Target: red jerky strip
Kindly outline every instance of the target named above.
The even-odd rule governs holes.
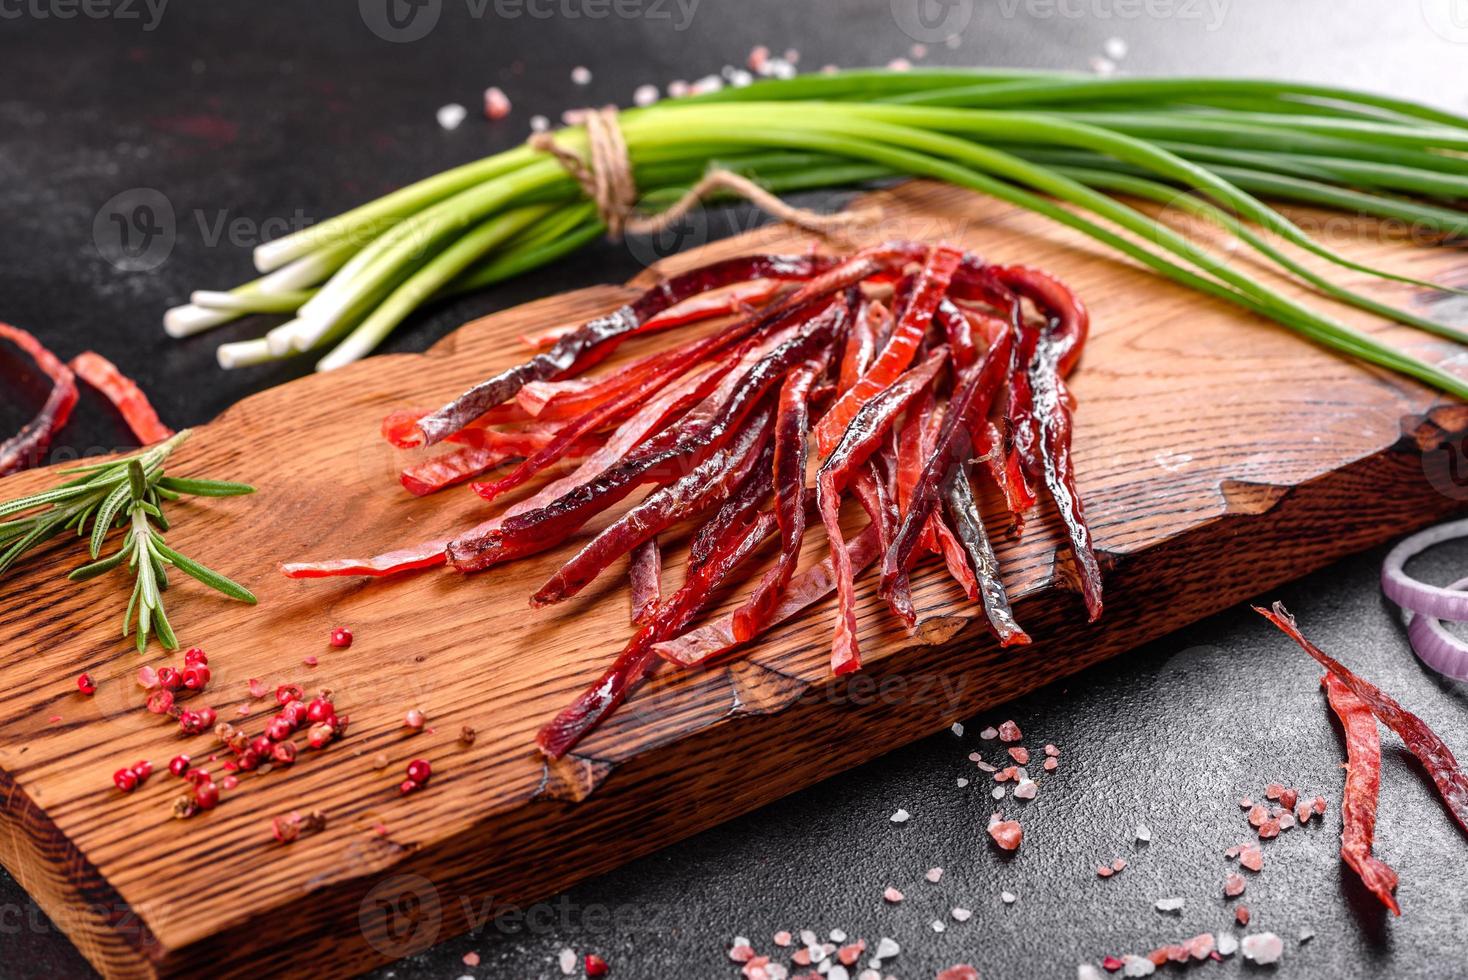
[[[487,411],[512,399],[524,384],[537,380],[551,380],[573,375],[608,354],[624,339],[639,332],[650,318],[695,295],[717,287],[760,278],[803,280],[831,268],[836,260],[817,256],[756,255],[724,260],[673,277],[646,291],[640,297],[610,314],[590,321],[558,341],[552,349],[482,382],[417,424],[429,446],[458,431]]]
[[[713,292],[694,296],[648,319],[638,334],[644,335],[717,317],[745,312],[747,307],[768,301],[784,287],[784,283],[776,279],[757,279]],[[522,334],[519,338],[523,344],[533,349],[549,347],[576,330],[576,326],[558,326],[533,334]]]
[[[1372,854],[1381,772],[1380,742],[1377,722],[1369,706],[1359,698],[1335,675],[1328,673],[1322,678],[1330,706],[1339,719],[1345,736],[1347,755],[1347,775],[1342,804],[1343,825],[1341,857],[1355,871],[1369,890],[1397,915],[1402,914],[1394,895],[1399,880],[1396,872]]]
[[[107,359],[92,351],[86,351],[74,358],[69,365],[72,371],[84,381],[104,394],[118,410],[140,443],[146,446],[166,440],[175,434],[174,430],[162,424],[143,391]]]
[[[40,368],[53,382],[53,387],[40,412],[15,435],[0,444],[0,477],[35,465],[55,433],[65,424],[78,397],[73,372],[27,331],[0,322],[0,337],[6,338],[31,356]]]
[[[380,577],[445,564],[448,539],[440,539],[365,559],[342,559],[305,563],[283,563],[280,567],[281,573],[291,578],[305,579],[344,576],[365,576]]]
[[[430,413],[422,409],[395,409],[382,419],[381,428],[382,437],[397,448],[406,449],[417,448],[423,445],[422,437],[417,425],[418,421]],[[462,443],[475,436],[479,429],[492,425],[527,421],[533,419],[517,405],[500,405],[460,431],[448,437],[446,441]]]
[[[695,570],[691,569],[683,586],[660,607],[652,619],[638,631],[606,672],[540,732],[537,739],[542,752],[553,759],[562,757],[616,709],[659,661],[653,645],[679,631],[712,601],[713,594],[724,579],[776,530],[777,523],[774,513],[763,513],[752,524],[729,529],[710,561]]]
[[[554,437],[554,430],[542,427],[530,427],[522,430],[508,431],[479,428],[465,430],[456,437],[474,436],[473,444],[414,463],[400,471],[400,483],[416,496],[424,496],[477,476],[510,459],[524,456],[546,445]],[[585,450],[584,442],[579,448]]]
[[[933,318],[943,330],[948,344],[953,351],[955,367],[960,370],[968,367],[978,359],[978,353],[973,337],[972,325],[965,313],[950,300],[946,298],[939,303]]]
[[[1253,607],[1293,639],[1318,662],[1339,679],[1362,701],[1366,703],[1378,719],[1397,734],[1432,777],[1448,810],[1464,831],[1468,833],[1468,780],[1448,746],[1420,719],[1372,684],[1360,678],[1304,638],[1291,615],[1281,603],[1276,602],[1272,610]]]
[[[701,376],[695,372],[668,387],[634,416],[619,426],[603,446],[586,459],[575,472],[542,488],[538,493],[511,506],[506,511],[470,530],[468,534],[489,534],[509,517],[544,505],[610,466],[660,424],[670,410],[700,384]],[[310,578],[360,575],[383,576],[446,563],[449,538],[434,540],[369,558],[290,563],[280,566],[283,573],[292,578]]]
[[[874,363],[855,385],[843,393],[816,426],[817,446],[823,456],[829,453],[843,435],[852,419],[867,401],[889,386],[911,363],[950,281],[962,258],[962,253],[950,248],[940,247],[933,250],[914,286],[912,296],[886,344]]]
[[[692,571],[712,558],[719,542],[731,526],[748,523],[774,491],[773,472],[774,442],[766,445],[754,468],[731,496],[715,513],[713,517],[695,532],[690,546],[687,570]]]
[[[1038,341],[1029,370],[1045,483],[1065,526],[1089,620],[1095,622],[1102,613],[1102,577],[1076,483],[1071,448],[1071,407],[1073,400],[1063,379],[1078,360],[1088,329],[1088,314],[1083,304],[1063,284],[1042,272],[1012,265],[995,271],[1002,281],[1042,309],[1051,319]]]
[[[650,620],[661,600],[661,552],[655,535],[641,543],[631,552],[629,569],[631,612],[631,622],[635,625],[642,625]]]
[[[838,373],[837,391],[843,393],[851,388],[869,367],[874,356],[876,344],[874,317],[875,302],[862,303],[860,311],[848,333]]]
[[[832,644],[832,669],[837,675],[860,669],[860,653],[856,635],[854,580],[852,562],[844,544],[839,522],[840,494],[857,468],[874,451],[894,420],[920,392],[930,384],[950,353],[945,346],[934,351],[919,365],[911,369],[860,407],[851,419],[843,436],[822,465],[817,478],[817,502],[828,537],[836,576],[839,608]]]
[[[655,645],[654,650],[661,657],[680,666],[696,666],[711,663],[748,641],[736,638],[734,614],[728,614],[673,639],[663,641]],[[793,577],[781,600],[762,627],[762,631],[786,621],[832,594],[837,588],[832,558],[828,557]],[[876,527],[868,527],[845,544],[856,574],[860,573],[882,553]]]
[[[734,634],[744,641],[759,633],[769,621],[797,566],[806,526],[804,502],[806,471],[809,449],[809,395],[813,382],[826,368],[825,360],[818,359],[805,362],[788,375],[780,391],[774,443],[773,480],[777,496],[777,514],[781,537],[781,552],[776,564],[764,577],[742,606],[733,614]],[[864,317],[860,315],[848,337],[847,357],[843,359],[843,372],[853,346],[858,343]]]
[[[880,590],[894,610],[911,626],[916,620],[910,603],[902,605],[900,598],[908,590],[907,578],[914,551],[938,503],[941,483],[948,475],[959,450],[967,451],[972,444],[970,433],[986,417],[1009,362],[1011,335],[1006,332],[986,352],[982,361],[969,367],[961,374],[934,446],[924,464],[921,476],[913,487],[900,530],[883,558]],[[997,565],[991,561],[982,564],[976,559],[972,532],[966,536],[960,531],[959,536],[978,582],[986,610],[990,609],[990,597],[1003,594],[1002,584],[984,579],[987,573],[997,572]],[[992,556],[986,537],[983,550]],[[950,507],[949,520],[955,520]]]
[[[726,497],[752,470],[771,434],[772,410],[755,412],[743,429],[729,444],[713,453],[684,476],[651,494],[599,533],[539,589],[531,599],[531,606],[540,607],[558,602],[577,594],[617,558],[674,524],[698,516]]]
[[[512,517],[488,534],[469,533],[450,543],[449,558],[460,571],[473,571],[554,546],[595,515],[624,498],[638,486],[648,482],[667,482],[666,468],[673,465],[695,465],[734,434],[743,418],[792,367],[830,344],[837,331],[845,328],[846,304],[835,303],[802,326],[743,374],[727,399],[708,418],[684,419],[589,482],[536,511]]]
[[[981,585],[981,599],[988,623],[1003,647],[1029,644],[1032,640],[1015,621],[1002,580],[998,561],[986,531],[970,484],[966,466],[961,459],[954,462],[942,488],[945,509]]]

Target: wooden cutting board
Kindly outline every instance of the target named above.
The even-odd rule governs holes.
[[[1107,573],[1105,618],[1089,627],[1055,560],[1052,515],[1040,513],[1021,543],[1001,539],[999,550],[1019,619],[1038,642],[1001,653],[930,561],[913,580],[923,626],[909,637],[862,587],[866,672],[836,681],[827,676],[830,604],[778,629],[742,661],[703,673],[663,673],[562,764],[548,768],[531,748],[534,731],[599,672],[629,634],[624,576],[609,574],[572,603],[533,613],[526,600],[568,548],[470,578],[439,569],[387,581],[290,582],[275,572],[277,561],[378,551],[472,524],[486,509],[467,489],[415,501],[394,480],[403,458],[378,438],[379,418],[394,406],[433,406],[524,354],[513,338],[526,328],[587,319],[634,295],[635,287],[602,286],[553,297],[468,324],[423,355],[386,356],[254,395],[200,430],[176,456],[175,471],[253,482],[255,497],[180,505],[172,543],[256,590],[262,603],[251,611],[183,583],[169,598],[182,641],[208,649],[214,676],[206,701],[256,734],[273,705],[249,697],[248,678],[332,688],[352,727],[346,741],[304,756],[292,770],[247,775],[214,811],[181,823],[168,815],[181,786],[164,768],[178,751],[205,758],[211,744],[145,711],[136,668],[181,658],[138,654],[117,635],[124,597],[117,580],[72,587],[56,572],[82,560],[70,541],[0,586],[0,777],[5,799],[0,859],[105,975],[347,975],[409,953],[760,805],[1454,510],[1466,494],[1458,468],[1466,409],[1401,378],[1347,363],[1269,324],[1151,276],[1044,220],[953,188],[914,183],[863,200],[884,210],[860,237],[952,238],[996,260],[1035,263],[1067,280],[1092,308],[1093,335],[1075,382],[1077,471]],[[1425,278],[1449,272],[1459,254],[1387,241],[1376,225],[1299,212],[1344,252]],[[659,268],[668,272],[741,252],[805,248],[801,235],[773,227],[676,256]],[[316,807],[330,815],[327,830],[285,846],[270,840],[270,817]],[[1338,315],[1433,359],[1463,358],[1446,343],[1341,310]],[[130,797],[112,789],[111,772],[144,757],[159,771]],[[428,790],[400,799],[396,787],[412,757],[431,759],[435,774]],[[40,487],[54,476],[36,471],[0,482],[0,500]],[[1362,285],[1399,303],[1428,307],[1407,287]],[[328,650],[327,631],[348,624],[358,639],[348,651]],[[430,730],[411,735],[401,724],[411,706],[427,712]],[[95,698],[78,695],[73,678],[85,669],[100,683]],[[478,730],[472,748],[458,743],[462,725]],[[818,529],[808,544],[810,560],[825,546]],[[974,848],[986,843],[976,809]]]

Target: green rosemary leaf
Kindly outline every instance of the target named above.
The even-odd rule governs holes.
[[[162,485],[164,480],[169,479],[165,477],[161,479],[155,484],[153,489],[160,498],[167,501],[175,501],[180,499],[180,494]]]
[[[140,592],[140,584],[135,582],[124,617],[122,634],[124,638],[130,635],[131,629],[131,625]]]
[[[154,625],[156,634],[165,649],[172,650],[177,649],[179,644],[164,610],[161,604],[154,612]]]
[[[128,476],[134,500],[141,500],[146,496],[147,488],[147,477],[141,462],[137,459],[131,459],[128,464]]]
[[[248,590],[224,576],[164,545],[159,547],[166,558],[180,570],[228,597],[253,605],[258,602],[257,598]]]
[[[103,574],[116,568],[127,558],[128,552],[124,549],[120,549],[114,554],[76,569],[68,575],[69,580],[76,582],[85,581]]]
[[[97,512],[89,544],[89,552],[94,559],[100,554],[102,543],[112,526],[114,519],[128,501],[130,488],[128,484],[122,483],[102,502]]]
[[[178,494],[184,494],[196,496],[224,497],[250,494],[256,492],[254,487],[243,483],[170,477],[166,476],[158,480],[159,488]]]

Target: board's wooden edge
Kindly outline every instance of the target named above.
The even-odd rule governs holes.
[[[685,758],[721,758],[725,773],[712,781],[696,766],[671,767],[657,752],[638,751],[616,762],[575,755],[547,774],[528,821],[519,811],[504,811],[430,847],[400,850],[385,871],[378,855],[269,915],[277,937],[266,954],[240,941],[264,925],[252,918],[185,948],[167,951],[150,967],[159,976],[214,975],[350,976],[471,929],[504,912],[523,913],[568,887],[868,761],[877,755],[1161,637],[1339,559],[1462,509],[1464,499],[1440,492],[1424,469],[1425,453],[1466,435],[1464,406],[1446,403],[1402,420],[1402,436],[1394,445],[1337,470],[1291,486],[1234,482],[1257,489],[1216,519],[1231,526],[1224,536],[1207,522],[1164,540],[1140,563],[1118,554],[1108,577],[1108,616],[1091,631],[1069,629],[1075,596],[1055,588],[1019,599],[1016,611],[1038,639],[1033,646],[1002,651],[971,621],[947,623],[943,657],[917,643],[878,660],[865,672],[810,685],[761,667],[738,662],[719,668],[734,693],[769,686],[743,710],[716,709],[689,734]],[[1006,659],[1013,683],[979,688],[965,680]],[[550,863],[533,845],[549,825],[568,846]],[[1251,570],[1233,580],[1194,570],[1219,564]],[[1282,545],[1303,537],[1317,543],[1306,558]],[[863,736],[874,725],[896,734],[880,747]],[[912,694],[889,702],[870,694],[893,686]],[[768,757],[783,759],[774,771],[751,760]],[[627,839],[626,821],[636,820],[640,833]]]
[[[65,836],[8,771],[0,768],[0,797],[5,800],[0,812],[0,861],[54,924],[59,925],[83,955],[105,976],[123,978],[156,976],[156,963],[166,952],[149,927],[147,909],[133,909],[69,838]]]

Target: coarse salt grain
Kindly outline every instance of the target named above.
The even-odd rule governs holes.
[[[1149,958],[1126,953],[1123,957],[1123,976],[1130,977],[1141,977],[1148,976],[1156,971],[1156,964]]]
[[[480,965],[481,960],[480,956],[477,952],[471,951],[464,954],[461,961],[467,966],[472,968]]]
[[[843,943],[847,940],[847,935],[843,930],[839,929],[833,929],[828,933],[830,941],[837,943]]]
[[[1096,869],[1097,875],[1102,878],[1110,878],[1114,873],[1113,869],[1108,865],[1099,865]]]
[[[736,939],[736,944],[730,949],[728,955],[730,960],[737,963],[747,963],[755,958],[755,951],[745,942],[740,944]]]
[[[890,822],[899,824],[907,822],[910,818],[910,814],[904,809],[899,809],[890,816]]]
[[[1115,60],[1121,60],[1126,56],[1128,48],[1126,41],[1122,38],[1113,36],[1107,39],[1103,44],[1103,50],[1108,58]]]
[[[1280,799],[1285,790],[1284,785],[1277,783],[1271,783],[1266,786],[1265,793],[1266,798],[1273,801]]]
[[[1241,904],[1236,907],[1235,914],[1236,922],[1241,926],[1248,926],[1251,916],[1250,911],[1246,905]]]
[[[588,68],[579,65],[572,68],[570,75],[571,81],[575,84],[581,86],[588,85],[592,80],[592,74]]]
[[[1038,788],[1036,783],[1031,780],[1025,779],[1020,781],[1018,785],[1014,790],[1013,794],[1016,798],[1028,800],[1034,799],[1037,794]]]
[[[633,103],[640,107],[650,106],[659,100],[660,94],[657,86],[650,84],[639,85],[633,92]]]
[[[998,730],[993,727],[987,727],[980,731],[980,738],[986,740],[994,740],[998,735]]]
[[[462,105],[455,103],[451,103],[438,108],[436,115],[438,124],[445,130],[451,131],[457,128],[467,116],[467,109]]]
[[[1102,980],[1102,974],[1094,965],[1086,963],[1077,965],[1077,980]]]
[[[889,70],[897,72],[903,72],[911,69],[911,63],[908,59],[899,57],[889,61],[886,66]]]
[[[1044,752],[1046,756],[1053,757],[1058,757],[1060,753],[1059,749],[1054,744],[1047,743],[1044,747]]]
[[[971,751],[967,757],[969,761],[977,763],[983,761],[980,753],[976,751]]]
[[[1021,765],[1026,765],[1029,761],[1029,752],[1025,747],[1020,746],[1009,747],[1008,752],[1011,758],[1017,763]]]
[[[559,966],[563,975],[569,976],[574,974],[576,971],[578,960],[576,953],[572,949],[566,948],[559,953]]]
[[[545,115],[537,114],[530,117],[529,124],[532,132],[544,132],[549,130],[550,126],[550,121]]]
[[[968,964],[957,964],[942,971],[937,975],[936,980],[980,980],[980,975],[976,969]]]
[[[1000,725],[998,731],[1000,740],[1006,743],[1015,743],[1020,741],[1022,737],[1021,731],[1017,725],[1011,720],[1007,720]]]
[[[990,836],[1001,849],[1014,852],[1021,845],[1023,837],[1022,826],[1016,821],[1012,820],[1002,821],[990,825],[988,829]]]
[[[1261,871],[1263,864],[1263,851],[1256,845],[1246,845],[1239,853],[1240,864],[1244,867],[1255,872]]]
[[[991,797],[996,800],[1003,799],[1005,795],[1004,787],[1000,786],[994,786],[991,791]]]
[[[1135,838],[1138,842],[1149,843],[1152,838],[1150,829],[1146,824],[1139,823],[1134,832]]]
[[[895,887],[889,886],[883,892],[884,901],[894,904],[902,902],[904,898],[904,894]]]
[[[483,92],[483,110],[487,119],[494,120],[500,120],[505,118],[510,114],[512,106],[508,97],[498,86],[491,86]]]
[[[1179,912],[1184,908],[1185,902],[1184,898],[1176,896],[1156,900],[1155,907],[1158,911],[1165,912]]]
[[[951,915],[954,920],[961,923],[969,920],[972,915],[972,911],[968,909],[960,907],[954,907],[951,911]]]
[[[965,730],[964,725],[960,722],[954,722],[951,727],[951,731],[955,736],[962,737]]]
[[[1238,950],[1239,944],[1238,938],[1230,932],[1221,932],[1217,938],[1217,952],[1223,956],[1230,956]]]
[[[1052,757],[1044,760],[1042,766],[1045,771],[1050,772],[1054,772],[1058,767],[1059,761],[1057,758]]]
[[[1244,892],[1246,887],[1245,879],[1241,875],[1231,872],[1226,876],[1225,889],[1224,889],[1226,897],[1236,897]]]
[[[881,937],[878,942],[876,949],[874,953],[874,958],[878,960],[887,960],[897,956],[901,949],[900,945],[894,940],[889,937]]]
[[[1004,904],[1014,904],[1018,897],[1013,893],[1008,891],[1002,891],[1000,897]]]
[[[938,883],[941,879],[945,870],[940,867],[929,868],[925,875],[926,880],[931,883]]]
[[[963,777],[959,777],[956,781],[957,786],[960,788],[966,787],[970,783],[969,779]]]
[[[946,926],[943,921],[935,919],[930,923],[932,930],[936,933],[942,933],[946,930]]]
[[[1265,932],[1244,937],[1241,943],[1241,949],[1245,958],[1262,965],[1278,962],[1283,951],[1283,942],[1277,935],[1271,932]]]
[[[776,946],[783,948],[789,947],[792,942],[792,937],[790,932],[782,930],[775,933],[773,937],[773,941]]]
[[[1119,872],[1123,870],[1127,867],[1127,863],[1125,859],[1118,857],[1113,860],[1111,867],[1114,871]]]

